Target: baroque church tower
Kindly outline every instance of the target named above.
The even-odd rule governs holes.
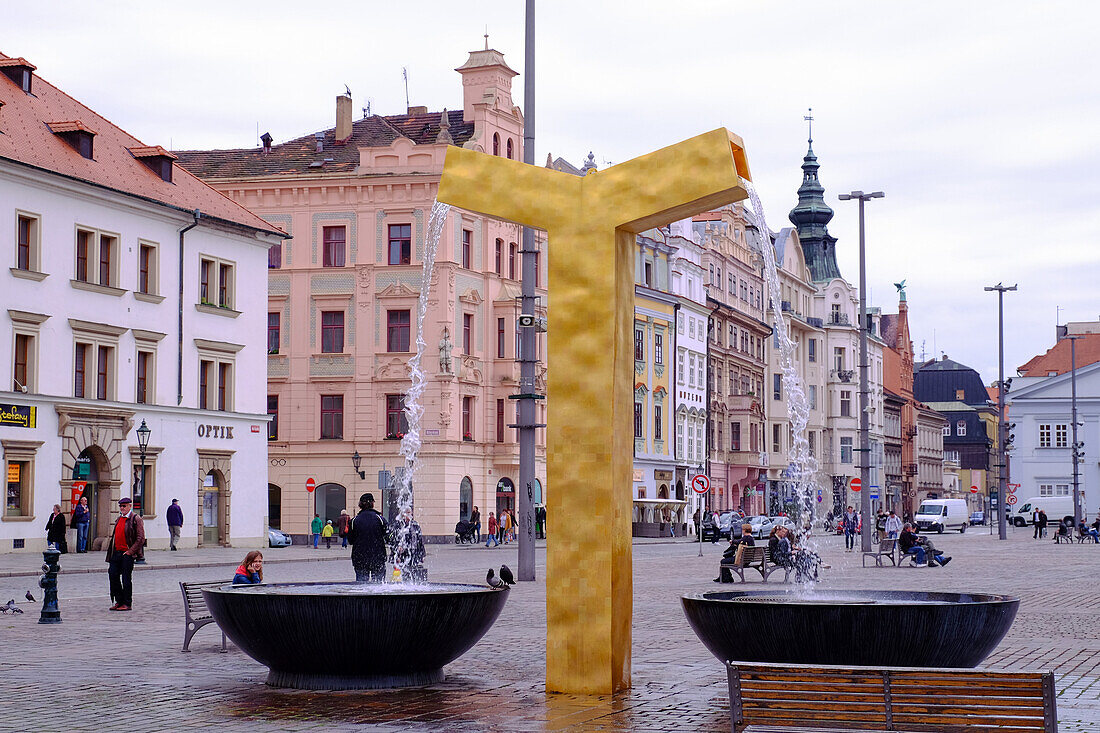
[[[835,244],[837,240],[828,233],[827,225],[835,213],[824,201],[824,188],[818,178],[819,163],[812,149],[812,127],[808,142],[808,151],[802,164],[803,180],[798,190],[799,203],[789,212],[789,219],[797,228],[798,235],[813,281],[822,282],[841,277],[835,256]],[[812,116],[807,119],[812,121]]]

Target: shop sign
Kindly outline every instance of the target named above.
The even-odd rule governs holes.
[[[224,439],[233,439],[233,426],[224,426],[204,424],[197,425],[197,433],[198,437],[206,437]]]
[[[21,466],[19,463],[9,462],[7,472],[7,482],[12,483],[19,483],[21,474]]]
[[[37,408],[33,406],[9,404],[0,404],[0,425],[4,425],[28,428],[36,428],[36,414]]]
[[[514,485],[510,478],[504,477],[499,480],[496,487],[498,493],[514,493]]]

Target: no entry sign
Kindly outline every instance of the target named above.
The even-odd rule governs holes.
[[[857,478],[853,478],[850,483],[850,486],[853,491],[857,492],[861,491],[862,485],[861,479]]]
[[[975,485],[970,486],[970,493],[975,493],[975,494],[979,492],[979,488]]]
[[[700,474],[693,477],[691,482],[691,486],[694,491],[699,494],[705,494],[710,490],[709,482],[709,478],[705,475]]]
[[[312,477],[307,479],[305,486],[307,491],[311,493],[315,490],[316,486],[315,480]]]

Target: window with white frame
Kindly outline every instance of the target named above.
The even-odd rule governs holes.
[[[654,364],[664,364],[663,351],[663,336],[659,333],[654,334]]]
[[[951,432],[950,424],[945,424],[942,428],[942,435],[946,437],[946,436],[950,436]]]
[[[165,334],[134,329],[133,332],[136,346],[135,363],[135,402],[139,404],[156,404],[156,363],[157,343],[163,338]]]
[[[844,464],[850,464],[854,461],[852,459],[853,453],[853,438],[849,437],[842,437],[840,440],[840,462]]]
[[[236,355],[243,346],[236,344],[199,339],[194,340],[198,353],[198,409],[225,411],[234,411],[235,393],[235,363]]]
[[[44,442],[3,438],[0,443],[3,449],[4,461],[1,465],[6,476],[5,489],[5,502],[3,512],[3,517],[34,517],[35,460],[37,451]]]
[[[204,255],[200,257],[199,278],[199,301],[201,305],[213,306],[228,309],[235,309],[235,263],[220,258]]]
[[[686,355],[684,351],[680,350],[677,356],[677,366],[678,376],[677,380],[678,384],[683,385],[685,382],[685,359]]]
[[[1068,447],[1068,425],[1063,423],[1054,425],[1054,438],[1055,436],[1054,445],[1055,448],[1063,448]]]
[[[16,210],[16,251],[15,270],[26,272],[41,272],[41,219],[40,215],[24,211]]]
[[[139,239],[138,264],[138,277],[136,293],[148,295],[158,295],[160,290],[159,285],[159,248],[156,243]]]
[[[13,370],[12,391],[17,392],[36,392],[38,388],[40,330],[41,326],[49,317],[48,315],[19,311],[12,309],[8,313],[12,323],[13,339],[12,366]]]
[[[817,385],[809,385],[809,391],[808,395],[809,399],[809,407],[812,411],[817,409]]]
[[[1051,439],[1052,433],[1050,424],[1039,424],[1039,448],[1048,448],[1052,446],[1052,441]]]
[[[966,424],[964,420],[958,420],[956,423],[956,435],[960,437],[965,437],[967,433],[966,428]]]
[[[684,457],[684,418],[680,417],[677,421],[676,432],[676,453],[678,457]]]
[[[86,227],[78,226],[76,230],[75,263],[73,280],[77,282],[118,289],[119,234]]]
[[[117,400],[117,358],[119,338],[128,329],[97,323],[69,319],[74,341],[73,384],[73,396],[79,398],[106,400]]]

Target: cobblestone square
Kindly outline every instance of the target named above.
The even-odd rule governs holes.
[[[267,671],[230,644],[228,654],[219,654],[220,636],[211,625],[198,631],[189,654],[180,653],[184,619],[178,582],[229,579],[245,548],[149,553],[149,563],[135,572],[135,609],[126,615],[108,612],[106,565],[99,554],[63,556],[59,583],[63,624],[37,625],[38,607],[21,599],[28,588],[40,599],[37,581],[40,559],[30,554],[0,556],[0,603],[14,597],[26,614],[0,616],[0,645],[5,673],[0,678],[0,731],[221,730],[605,731],[729,731],[728,699],[723,668],[691,633],[679,605],[680,594],[719,589],[712,581],[723,544],[704,544],[701,559],[696,545],[685,540],[637,541],[634,546],[633,688],[619,695],[591,698],[545,693],[545,583],[517,584],[498,623],[482,641],[448,668],[445,683],[411,690],[331,693],[278,690],[262,684]],[[996,592],[1023,598],[1016,624],[985,666],[1014,670],[1052,669],[1057,675],[1059,731],[1074,733],[1100,729],[1100,618],[1092,588],[1100,561],[1100,546],[1033,541],[1028,530],[1014,530],[1005,544],[976,527],[964,535],[947,534],[935,540],[955,560],[945,569],[861,568],[860,553],[845,553],[839,537],[816,537],[827,564],[822,587]],[[265,550],[268,581],[351,579],[347,550],[298,547]],[[446,546],[429,546],[431,580],[483,583],[486,567],[516,563],[516,547]],[[323,665],[325,650],[318,648],[316,664]]]

